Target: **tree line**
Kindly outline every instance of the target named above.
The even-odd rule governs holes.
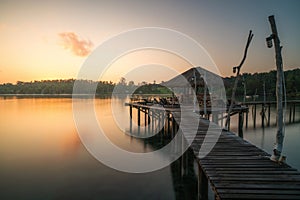
[[[265,91],[267,100],[275,100],[276,96],[276,79],[277,71],[273,70],[268,72],[249,74],[251,73],[244,73],[241,75],[236,93],[236,96],[243,97],[246,89],[246,96],[251,96],[258,95],[258,97],[262,98],[264,94],[264,87]],[[288,70],[284,72],[285,82],[286,94],[289,99],[293,99],[300,98],[300,69]],[[228,97],[230,98],[235,78],[236,77],[228,77],[224,78],[224,82],[227,83],[226,92]]]
[[[113,93],[131,93],[133,92],[137,94],[162,94],[171,93],[168,89],[155,83],[148,83],[144,82],[136,84],[132,81],[127,82],[125,78],[122,77],[118,83],[114,83],[110,81],[77,80],[81,87],[80,93],[85,94],[90,94],[94,91],[90,91],[92,87],[96,87],[96,94],[103,95],[110,95]],[[65,80],[47,80],[26,82],[20,81],[15,84],[9,83],[0,84],[0,94],[73,94],[73,87],[76,80],[74,79],[67,79]],[[269,101],[273,96],[275,99],[276,89],[276,70],[268,72],[249,74],[251,73],[245,73],[241,75],[236,93],[236,96],[243,97],[246,89],[246,95],[249,96],[257,95],[262,97],[264,93],[264,84],[265,86],[265,92]],[[300,98],[300,69],[294,69],[292,70],[285,71],[285,85],[287,96],[290,98]],[[223,78],[224,80],[227,96],[230,98],[235,77],[229,77]]]
[[[76,79],[68,79],[66,80],[49,80],[35,81],[27,82],[19,81],[15,84],[9,83],[5,83],[0,85],[0,94],[73,94],[73,87]],[[99,82],[88,80],[78,80],[81,86],[81,93],[86,94],[91,94],[90,88],[96,86],[96,94],[110,94],[114,87],[115,87],[115,83],[108,81],[97,81]]]

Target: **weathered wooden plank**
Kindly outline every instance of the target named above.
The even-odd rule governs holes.
[[[288,194],[292,195],[296,194],[300,194],[300,190],[284,190],[266,189],[259,190],[257,189],[223,189],[218,189],[218,193],[221,194],[273,194],[271,195],[277,194],[284,195]]]
[[[232,171],[222,170],[223,171],[211,170],[206,170],[205,172],[209,175],[214,176],[212,175],[225,176],[235,176],[240,175],[238,176],[249,175],[255,175],[259,176],[270,175],[277,175],[275,176],[284,175],[300,175],[300,173],[296,171],[284,171],[280,170],[264,171],[253,170],[251,171],[235,171],[237,170]]]
[[[223,167],[218,168],[206,169],[206,171],[223,171],[221,172],[230,171],[238,171],[236,172],[243,171],[255,171],[263,173],[264,172],[275,171],[280,172],[284,172],[291,171],[299,173],[296,169],[292,168],[281,167],[279,166],[275,166],[267,168],[259,168],[247,167],[241,168],[233,166],[232,167],[222,168]]]
[[[285,190],[300,190],[300,183],[298,182],[287,182],[283,181],[271,182],[261,181],[259,182],[251,180],[247,180],[242,182],[238,181],[214,181],[213,185],[214,185],[215,188],[220,189],[259,189],[257,190],[264,189]]]
[[[242,182],[249,181],[253,181],[260,182],[258,181],[271,182],[278,181],[278,180],[286,182],[298,182],[300,181],[300,177],[296,177],[292,176],[286,177],[288,175],[281,176],[283,175],[273,176],[254,176],[252,177],[248,175],[243,175],[245,176],[240,176],[236,177],[232,176],[224,177],[226,176],[210,176],[210,180],[213,181],[237,181]]]
[[[200,160],[205,161],[209,160],[207,161],[213,162],[213,160],[218,160],[216,161],[224,160],[225,162],[239,160],[242,162],[244,162],[244,160],[255,160],[257,162],[261,162],[261,161],[265,162],[272,163],[269,158],[258,155],[239,155],[227,155],[229,156],[221,155],[216,155],[210,154]]]
[[[219,196],[221,197],[219,198],[224,199],[241,199],[245,200],[250,199],[260,199],[264,200],[266,199],[271,200],[275,199],[286,200],[295,199],[299,200],[299,195],[297,194],[293,195],[283,194],[243,194],[245,195],[237,194],[223,194]]]

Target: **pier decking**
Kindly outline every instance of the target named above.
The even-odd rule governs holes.
[[[205,137],[213,133],[207,132],[208,127],[212,122],[206,119],[200,118],[199,124],[196,136],[192,134],[188,131],[193,124],[189,124],[179,125],[184,127],[179,127],[186,129],[183,133],[186,140],[193,151],[197,161],[199,173],[198,174],[198,195],[199,199],[208,199],[208,190],[209,184],[212,189],[216,199],[300,199],[300,173],[295,169],[286,164],[282,164],[274,162],[269,159],[270,155],[264,151],[239,137],[230,131],[222,130],[221,135],[211,151],[204,157],[199,157],[199,151],[204,141]],[[139,113],[142,109],[145,114],[145,120],[150,118],[151,113],[148,113],[150,109],[171,113],[172,119],[166,118],[180,124],[180,113],[178,108],[163,108],[133,103],[128,103],[125,105],[130,106],[130,112],[132,117],[132,108],[137,108]],[[211,125],[217,126],[215,123]]]
[[[209,182],[212,188],[215,193],[216,199],[300,199],[300,173],[296,170],[285,164],[275,163],[269,159],[269,154],[230,132],[223,130],[218,141],[210,153],[206,157],[202,158],[198,156],[200,147],[207,133],[206,132],[209,121],[202,119],[196,136],[195,138],[190,136],[188,132],[184,132],[185,137],[193,150],[199,165],[199,187],[200,195],[199,199],[207,199],[207,183]]]

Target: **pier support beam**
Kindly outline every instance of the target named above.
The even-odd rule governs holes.
[[[140,121],[141,115],[140,114],[141,110],[140,112],[140,107],[138,107],[138,125],[140,128]]]
[[[295,122],[295,111],[297,110],[295,108],[296,106],[294,102],[293,107],[293,122]]]
[[[132,106],[131,104],[129,108],[130,118],[130,133],[132,133]]]
[[[199,163],[198,164],[198,200],[207,200],[208,198],[208,180]]]
[[[247,104],[246,108],[247,106],[246,117],[246,130],[248,127],[248,122],[249,108]]]
[[[270,110],[271,104],[268,104],[268,119],[267,126],[270,126]]]
[[[256,128],[256,106],[257,108],[256,104],[254,104],[254,108],[253,117],[253,127]]]
[[[243,116],[243,112],[239,112],[238,121],[238,136],[242,138],[243,138],[243,122],[244,124],[243,120],[244,122]]]

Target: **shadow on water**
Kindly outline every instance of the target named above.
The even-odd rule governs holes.
[[[173,188],[175,193],[175,198],[178,200],[192,200],[198,198],[198,182],[197,175],[195,171],[195,166],[196,160],[192,149],[188,148],[183,155],[173,162],[172,162],[170,166],[173,184]],[[157,150],[162,148],[171,142],[172,138],[171,135],[172,135],[171,131],[167,133],[163,128],[159,133],[153,136],[148,138],[142,139],[145,145],[150,145],[153,150]],[[171,129],[172,131],[172,123],[171,125]]]

